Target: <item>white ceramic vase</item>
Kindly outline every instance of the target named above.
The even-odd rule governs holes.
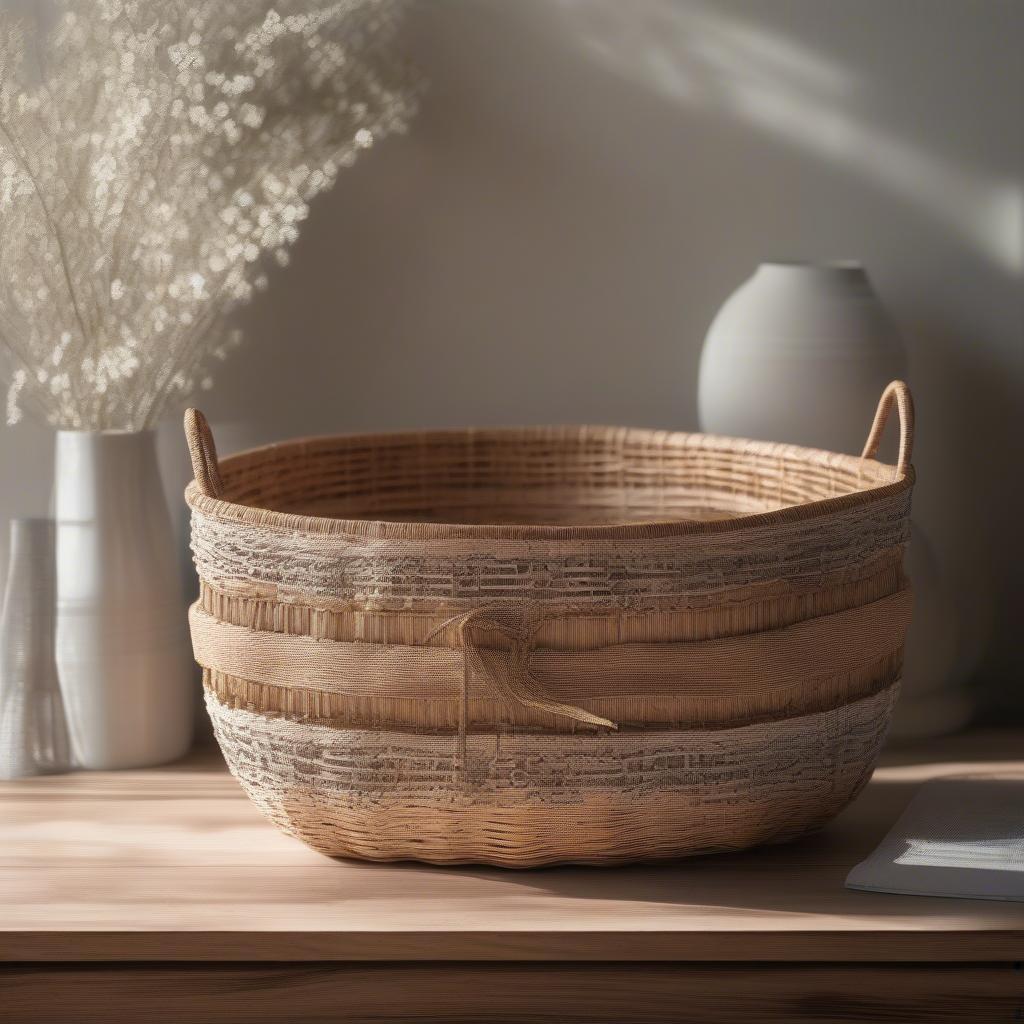
[[[705,432],[799,444],[843,452],[860,453],[872,412],[886,383],[907,376],[903,346],[863,267],[855,263],[765,263],[727,299],[708,330],[700,364],[698,402],[701,427]]]
[[[193,684],[174,534],[159,474],[154,433],[60,431],[57,436],[55,497],[57,585],[56,655],[75,761],[81,768],[114,769],[160,764],[184,755],[190,743],[193,725]]]
[[[54,525],[50,519],[14,519],[10,525],[10,556],[0,624],[0,778],[13,778],[64,771],[70,767],[70,748],[54,653],[55,576]]]
[[[698,402],[701,427],[704,432],[785,442],[856,454],[862,450],[873,410],[887,382],[906,376],[906,357],[900,338],[861,264],[765,263],[727,299],[709,328],[700,364]],[[913,527],[908,562],[915,593],[915,610],[905,655],[901,701],[895,719],[894,736],[907,739],[948,733],[965,723],[972,713],[972,702],[954,672],[957,655],[955,615],[935,555],[920,528]],[[895,431],[884,447],[881,456],[895,462]]]

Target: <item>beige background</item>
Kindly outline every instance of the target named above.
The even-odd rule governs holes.
[[[943,571],[958,595],[964,669],[970,669],[989,715],[1010,704],[1023,711],[1019,630],[1020,506],[1021,393],[1024,382],[1024,3],[1001,0],[419,0],[408,26],[408,46],[432,84],[411,135],[375,149],[315,207],[290,269],[274,273],[271,290],[243,316],[249,340],[203,400],[223,450],[302,433],[441,425],[589,421],[696,429],[695,376],[703,334],[720,302],[765,258],[859,258],[865,262],[906,337],[920,422],[916,516],[941,553]],[[39,427],[0,428],[0,517],[46,511],[53,439]],[[169,488],[180,521],[179,489],[188,474],[178,423],[171,421],[160,438]]]

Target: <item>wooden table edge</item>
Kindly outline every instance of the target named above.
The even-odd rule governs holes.
[[[0,931],[0,963],[117,961],[410,962],[558,962],[581,961],[624,962],[899,962],[959,962],[1024,961],[1024,928],[1011,930],[758,932],[720,931],[682,935],[673,931],[611,932],[406,932],[96,931]]]

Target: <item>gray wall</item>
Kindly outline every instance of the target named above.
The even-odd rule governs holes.
[[[420,0],[409,26],[409,45],[432,85],[412,134],[372,152],[315,209],[291,264],[243,318],[250,338],[203,400],[224,451],[293,434],[438,425],[586,421],[696,428],[695,377],[702,335],[720,302],[763,258],[859,258],[866,263],[906,337],[919,416],[917,519],[932,538],[960,604],[963,665],[971,667],[989,713],[1022,700],[1017,594],[1022,551],[1008,536],[1019,520],[1021,399],[1024,382],[1024,60],[1024,3],[1003,0]],[[0,516],[46,509],[51,440],[41,428],[0,429]],[[169,492],[176,494],[188,474],[176,420],[162,438]]]

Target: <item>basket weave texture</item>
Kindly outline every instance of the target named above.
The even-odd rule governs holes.
[[[190,614],[194,652],[203,669],[207,706],[228,765],[251,797],[277,825],[327,854],[381,860],[490,863],[518,867],[564,862],[611,863],[724,850],[793,838],[823,825],[858,793],[873,769],[896,697],[911,596],[903,565],[912,485],[913,408],[905,385],[894,381],[884,393],[861,457],[777,444],[636,429],[533,428],[318,438],[278,444],[219,460],[204,417],[191,409],[185,419],[196,479],[186,489],[201,593]],[[892,407],[900,411],[900,451],[896,466],[874,458]]]

